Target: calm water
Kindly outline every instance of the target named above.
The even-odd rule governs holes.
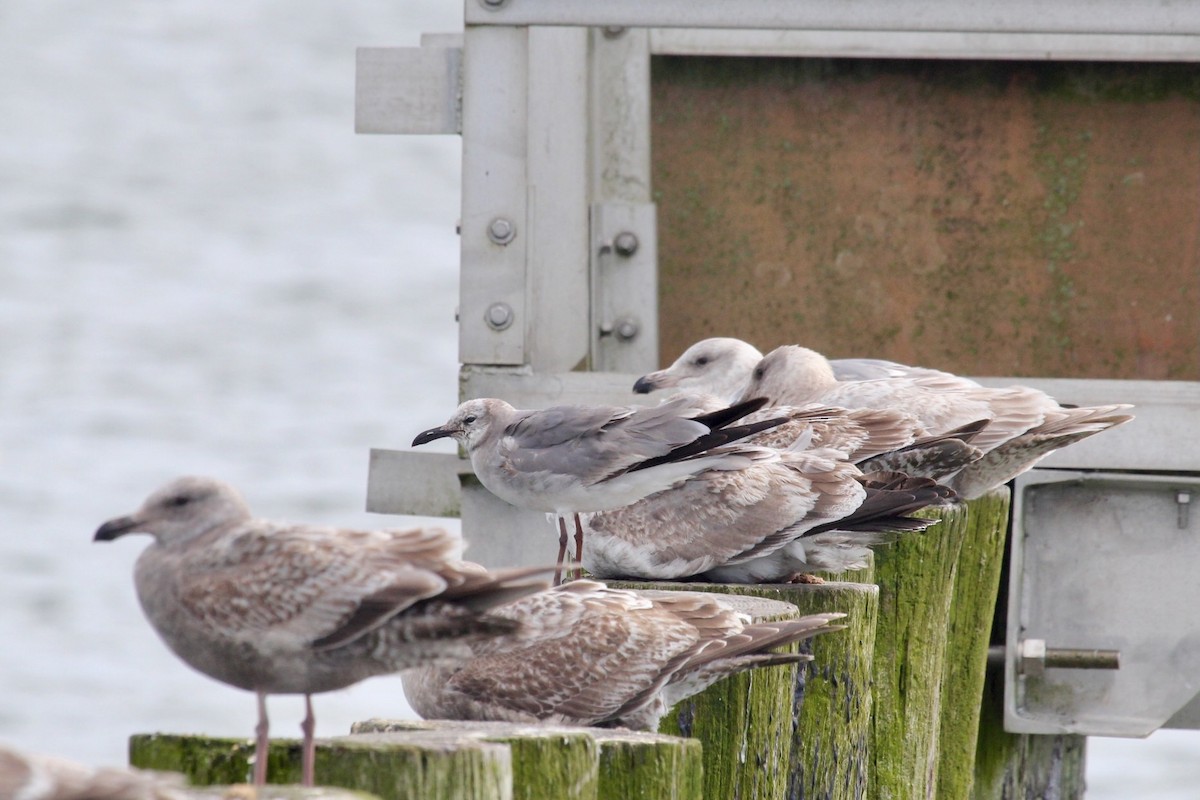
[[[194,674],[166,652],[143,620],[131,587],[131,570],[144,538],[94,546],[90,535],[103,519],[132,510],[152,488],[181,473],[207,473],[239,485],[258,514],[280,518],[372,526],[407,522],[362,513],[369,446],[406,446],[415,432],[444,420],[456,401],[456,304],[459,143],[455,137],[366,137],[353,134],[353,58],[356,45],[416,45],[419,33],[461,30],[461,3],[450,0],[364,0],[352,4],[248,0],[232,10],[201,2],[8,0],[0,15],[0,346],[0,741],[95,763],[123,764],[128,734],[156,730],[249,736],[254,723],[252,697]],[[1145,742],[1091,741],[1091,798],[1193,798],[1200,781],[1200,736],[1168,732]],[[318,735],[342,734],[356,718],[410,714],[395,678],[379,678],[317,700]],[[295,698],[277,698],[271,705],[275,733],[293,736],[302,713]]]

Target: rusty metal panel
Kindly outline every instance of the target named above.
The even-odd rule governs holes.
[[[700,337],[734,335],[766,347],[801,342],[832,356],[879,356],[976,375],[1200,380],[1200,64],[1153,64],[655,57],[653,64],[653,181],[659,210],[660,336],[665,362]]]

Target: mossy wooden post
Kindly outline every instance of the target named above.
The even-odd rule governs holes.
[[[878,593],[873,585],[847,583],[766,585],[686,584],[664,583],[621,585],[640,588],[711,591],[737,597],[756,597],[782,601],[796,606],[800,615],[835,611],[846,613],[846,630],[819,636],[803,646],[815,659],[798,670],[756,670],[720,683],[682,704],[664,720],[663,733],[682,733],[702,739],[705,749],[705,797],[819,797],[834,800],[863,797],[867,783],[866,743],[871,711],[870,668],[874,643]],[[750,758],[738,758],[746,725],[767,728],[785,748],[778,753],[785,762],[780,779],[750,784],[764,765]],[[764,693],[770,691],[783,693],[767,705],[774,709],[768,719],[747,716],[744,700],[751,692]],[[782,673],[782,685],[770,673]]]
[[[601,800],[632,798],[640,800],[702,800],[702,750],[699,742],[683,738],[623,730],[494,723],[372,719],[357,723],[352,728],[353,734],[394,733],[427,730],[456,731],[485,741],[500,742],[513,746],[514,800],[524,797],[588,796]],[[589,751],[574,746],[575,754],[547,752],[546,748],[563,746],[580,734],[592,743]],[[547,786],[546,771],[561,774],[561,778]],[[580,758],[590,753],[590,761]]]
[[[705,800],[703,789],[703,756],[701,743],[696,740],[661,735],[612,730],[598,730],[592,733],[600,747],[598,800]]]
[[[505,745],[457,735],[440,734],[381,744],[345,739],[319,740],[315,768],[318,783],[370,792],[385,800],[454,800],[465,797],[481,800],[512,800],[512,772],[510,750]],[[241,739],[161,734],[140,734],[130,738],[130,764],[138,768],[181,772],[195,785],[243,783],[247,782],[254,743]],[[299,781],[300,741],[280,739],[270,742],[268,779],[276,783],[295,783]]]
[[[970,796],[975,772],[975,761],[987,664],[987,652],[996,606],[1008,524],[1009,490],[1003,487],[968,503],[965,535],[957,562],[942,678],[937,783],[935,796],[939,798],[966,798]]]
[[[1046,735],[1012,734],[1003,730],[1003,670],[991,670],[986,678],[971,800],[1025,800],[1032,797],[1041,800],[1078,800],[1084,797],[1085,783],[1084,777],[1086,737],[1074,735]]]
[[[253,800],[382,800],[376,796],[363,792],[333,787],[304,787],[292,785],[270,785],[256,790]],[[244,793],[231,792],[229,786],[209,786],[207,787],[187,787],[180,789],[173,788],[169,796],[175,800],[227,800],[244,797]]]

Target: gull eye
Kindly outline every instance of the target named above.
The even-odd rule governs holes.
[[[695,365],[699,366],[703,366],[708,364],[710,360],[708,356],[699,356],[694,361]]]
[[[757,367],[754,371],[754,378],[757,380],[761,380],[764,376],[766,370],[762,367]]]
[[[473,414],[466,416],[463,420],[464,424],[471,424],[477,421],[477,416]]]
[[[168,507],[177,508],[182,507],[190,503],[193,499],[190,495],[182,494],[171,497],[167,500],[166,505]]]

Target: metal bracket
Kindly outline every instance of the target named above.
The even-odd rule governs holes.
[[[1014,495],[1007,642],[1000,652],[1005,660],[1005,730],[1016,733],[1068,733],[1111,736],[1144,736],[1165,725],[1192,725],[1200,702],[1200,620],[1186,611],[1200,603],[1200,591],[1192,569],[1200,555],[1200,541],[1179,527],[1181,496],[1200,490],[1200,477],[1036,469],[1017,478]],[[1046,643],[1085,642],[1089,649],[1050,646]]]
[[[461,68],[462,48],[446,46],[442,39],[434,39],[439,45],[416,48],[358,48],[356,52],[355,107],[355,132],[371,134],[458,134],[462,128]]]
[[[592,255],[591,274],[592,319],[595,326],[592,345],[593,368],[599,371],[639,372],[657,360],[657,286],[656,207],[652,204],[597,203],[591,207]]]

